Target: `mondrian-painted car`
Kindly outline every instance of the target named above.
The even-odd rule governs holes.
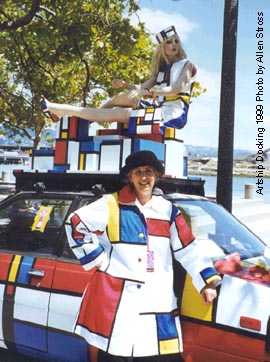
[[[55,362],[95,362],[95,351],[90,349],[84,340],[72,333],[85,288],[91,276],[91,272],[84,271],[69,249],[63,225],[68,213],[94,200],[95,194],[86,192],[58,192],[24,191],[7,198],[0,203],[0,311],[1,315],[0,334],[0,347],[4,349],[13,349],[22,354]],[[202,248],[207,248],[217,268],[223,275],[222,285],[218,287],[218,297],[212,306],[206,306],[192,285],[189,277],[179,267],[175,283],[175,291],[179,296],[179,306],[181,314],[184,340],[185,358],[187,362],[206,362],[213,361],[226,362],[270,361],[270,294],[269,249],[261,240],[218,204],[203,197],[178,194],[165,195],[180,208],[193,232],[201,242]]]

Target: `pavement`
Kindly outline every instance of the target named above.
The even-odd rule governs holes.
[[[270,245],[270,203],[264,202],[264,200],[259,198],[249,199],[235,198],[234,200],[233,198],[232,214],[243,223],[252,231],[257,235],[265,242]]]

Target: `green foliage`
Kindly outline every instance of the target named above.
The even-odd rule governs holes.
[[[1,124],[7,129],[12,129],[14,136],[22,135],[32,139],[34,148],[38,147],[47,122],[40,108],[39,100],[42,93],[50,100],[92,107],[98,107],[106,98],[114,95],[116,91],[111,85],[111,81],[115,78],[123,79],[131,83],[140,83],[149,76],[149,70],[153,49],[153,45],[142,23],[136,28],[130,25],[129,16],[139,9],[138,0],[28,0],[23,2],[19,0],[1,0],[0,5],[0,90]],[[196,97],[206,91],[196,82],[192,96]]]
[[[153,46],[142,24],[137,28],[131,27],[128,15],[139,10],[138,1],[130,0],[30,0],[22,2],[18,0],[5,0],[0,3],[0,69],[1,73],[0,88],[1,123],[7,128],[12,128],[15,133],[21,132],[31,139],[26,129],[32,129],[35,133],[34,147],[38,147],[41,134],[44,130],[46,121],[40,109],[39,100],[40,94],[44,94],[50,99],[56,101],[96,107],[106,98],[113,95],[115,91],[111,86],[112,79],[121,78],[133,83],[141,83],[148,75],[149,67]]]

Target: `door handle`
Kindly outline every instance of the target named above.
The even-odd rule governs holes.
[[[42,270],[34,269],[30,269],[28,272],[29,275],[31,275],[39,277],[43,277],[45,274],[46,273]]]

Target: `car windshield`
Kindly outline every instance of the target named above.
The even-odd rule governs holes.
[[[181,211],[196,238],[203,241],[203,248],[207,247],[213,259],[218,259],[230,254],[237,252],[240,254],[242,260],[263,255],[265,250],[265,244],[248,229],[221,206],[214,202],[209,200],[203,200],[185,199],[183,200],[172,200]]]
[[[72,200],[64,198],[43,198],[38,196],[19,197],[6,202],[0,208],[0,248],[6,250],[29,251],[52,254],[58,241],[61,228],[71,206]],[[185,218],[195,237],[200,241],[203,248],[207,248],[214,261],[236,252],[240,254],[242,260],[264,255],[265,249],[265,244],[255,235],[221,206],[211,200],[196,198],[186,198],[180,199],[180,195],[175,194],[166,196],[178,207]]]
[[[57,243],[61,227],[70,207],[72,200],[41,198],[18,198],[6,203],[0,210],[0,248],[5,250],[30,251],[44,253],[52,253]]]

